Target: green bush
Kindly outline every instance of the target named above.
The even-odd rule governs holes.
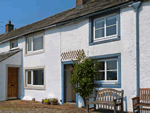
[[[77,60],[78,61],[73,61],[73,67],[72,69],[73,73],[69,79],[70,83],[73,87],[73,91],[77,93],[81,96],[84,101],[85,109],[87,106],[86,101],[86,97],[90,96],[95,88],[95,86],[93,82],[94,82],[95,78],[97,78],[98,74],[99,64],[97,60],[97,59],[92,58],[88,58],[84,55],[86,54],[80,54]]]

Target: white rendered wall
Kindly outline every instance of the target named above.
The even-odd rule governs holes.
[[[136,43],[136,39],[135,28],[136,30],[135,21],[135,12],[133,7],[128,7],[120,9],[121,32],[121,40],[97,45],[89,46],[89,21],[90,20],[86,19],[62,26],[63,27],[50,29],[45,31],[45,53],[34,55],[28,56],[24,56],[25,38],[19,38],[19,47],[23,49],[23,67],[30,67],[45,66],[46,72],[45,74],[46,78],[46,90],[23,90],[23,94],[20,96],[24,99],[30,99],[35,98],[39,101],[46,97],[57,97],[60,101],[62,95],[61,90],[61,67],[60,54],[63,52],[67,52],[73,50],[84,49],[86,55],[93,56],[97,56],[104,55],[108,54],[121,53],[121,88],[116,88],[119,90],[124,90],[124,111],[132,111],[132,103],[131,98],[136,96]],[[140,11],[140,87],[150,87],[149,82],[150,79],[149,74],[149,57],[150,47],[148,42],[150,41],[149,36],[150,16],[148,15],[150,8],[150,2],[146,2],[141,5]],[[0,45],[0,52],[9,51],[9,42]],[[80,108],[83,104],[83,101],[79,98],[78,104]],[[5,93],[0,93],[0,99],[4,100]],[[5,79],[3,73],[0,80]],[[0,62],[0,69],[4,68]],[[6,90],[2,87],[0,87],[2,90]],[[2,83],[5,81],[1,81]],[[101,88],[96,88],[99,89]]]
[[[24,67],[30,67],[45,66],[45,71],[44,75],[46,80],[46,90],[31,90],[25,89],[25,93],[23,99],[28,100],[32,100],[30,99],[34,98],[38,101],[40,101],[44,98],[52,98],[54,97],[59,99],[57,100],[61,100],[61,69],[60,52],[60,36],[59,32],[60,28],[55,28],[47,30],[44,32],[45,44],[45,53],[33,55],[28,56],[24,56]]]
[[[127,7],[120,10],[121,31],[121,40],[102,44],[92,45],[94,46],[89,46],[89,24],[88,19],[82,20],[84,21],[79,21],[75,23],[73,23],[69,25],[63,26],[61,29],[61,52],[67,52],[73,50],[84,49],[87,56],[88,54],[89,51],[89,56],[97,56],[111,54],[117,53],[121,53],[121,88],[117,88],[115,89],[122,90],[123,88],[124,92],[124,111],[132,111],[132,103],[131,98],[136,96],[136,48],[135,44],[136,39],[135,30],[135,15],[134,8],[132,7]],[[79,95],[78,100],[78,106],[82,108],[83,102]],[[96,88],[99,90],[100,90],[100,88]]]
[[[150,34],[149,36],[150,32],[150,17],[149,13],[150,9],[150,2],[144,2],[140,8],[140,35],[139,40],[140,38],[140,87],[143,88],[150,88]]]

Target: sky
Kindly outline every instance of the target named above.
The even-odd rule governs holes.
[[[14,28],[19,28],[28,24],[30,24],[43,19],[47,17],[51,16],[58,13],[69,9],[75,7],[76,0],[0,0],[0,34],[4,33],[5,31],[5,26],[8,22],[9,20],[14,26]]]

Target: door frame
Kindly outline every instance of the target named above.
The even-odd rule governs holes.
[[[65,82],[66,77],[65,70],[65,65],[69,64],[73,64],[73,61],[65,61],[61,63],[61,71],[62,85],[62,89],[61,87],[62,91],[62,106],[65,102],[66,104],[66,90],[65,85],[66,87],[66,80]],[[76,107],[78,107],[78,95],[76,92]]]
[[[21,81],[20,82],[21,78],[21,65],[20,65],[6,64],[6,85],[5,92],[6,96],[5,94],[5,100],[12,99],[16,99],[21,97],[21,85],[20,86],[19,84],[21,84]],[[8,67],[17,68],[18,68],[18,90],[18,97],[14,98],[8,98],[7,94],[8,96]]]

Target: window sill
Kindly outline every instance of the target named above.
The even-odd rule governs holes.
[[[45,51],[43,50],[41,51],[39,51],[35,52],[37,51],[25,54],[25,56],[29,56],[34,55],[45,53]]]
[[[25,86],[25,89],[34,90],[46,90],[45,86],[41,87],[36,86],[38,87],[32,86]]]
[[[115,82],[111,81],[113,82],[108,81],[110,82],[103,82],[95,81],[94,83],[96,87],[105,88],[121,88],[121,84],[119,83],[117,82],[119,81],[113,81]]]
[[[100,44],[107,43],[115,41],[119,41],[120,40],[120,36],[119,36],[116,38],[105,40],[100,40],[102,41],[99,40],[92,42],[89,43],[89,46]]]
[[[20,48],[18,47],[14,47],[16,48],[11,48],[10,51],[12,51]]]

